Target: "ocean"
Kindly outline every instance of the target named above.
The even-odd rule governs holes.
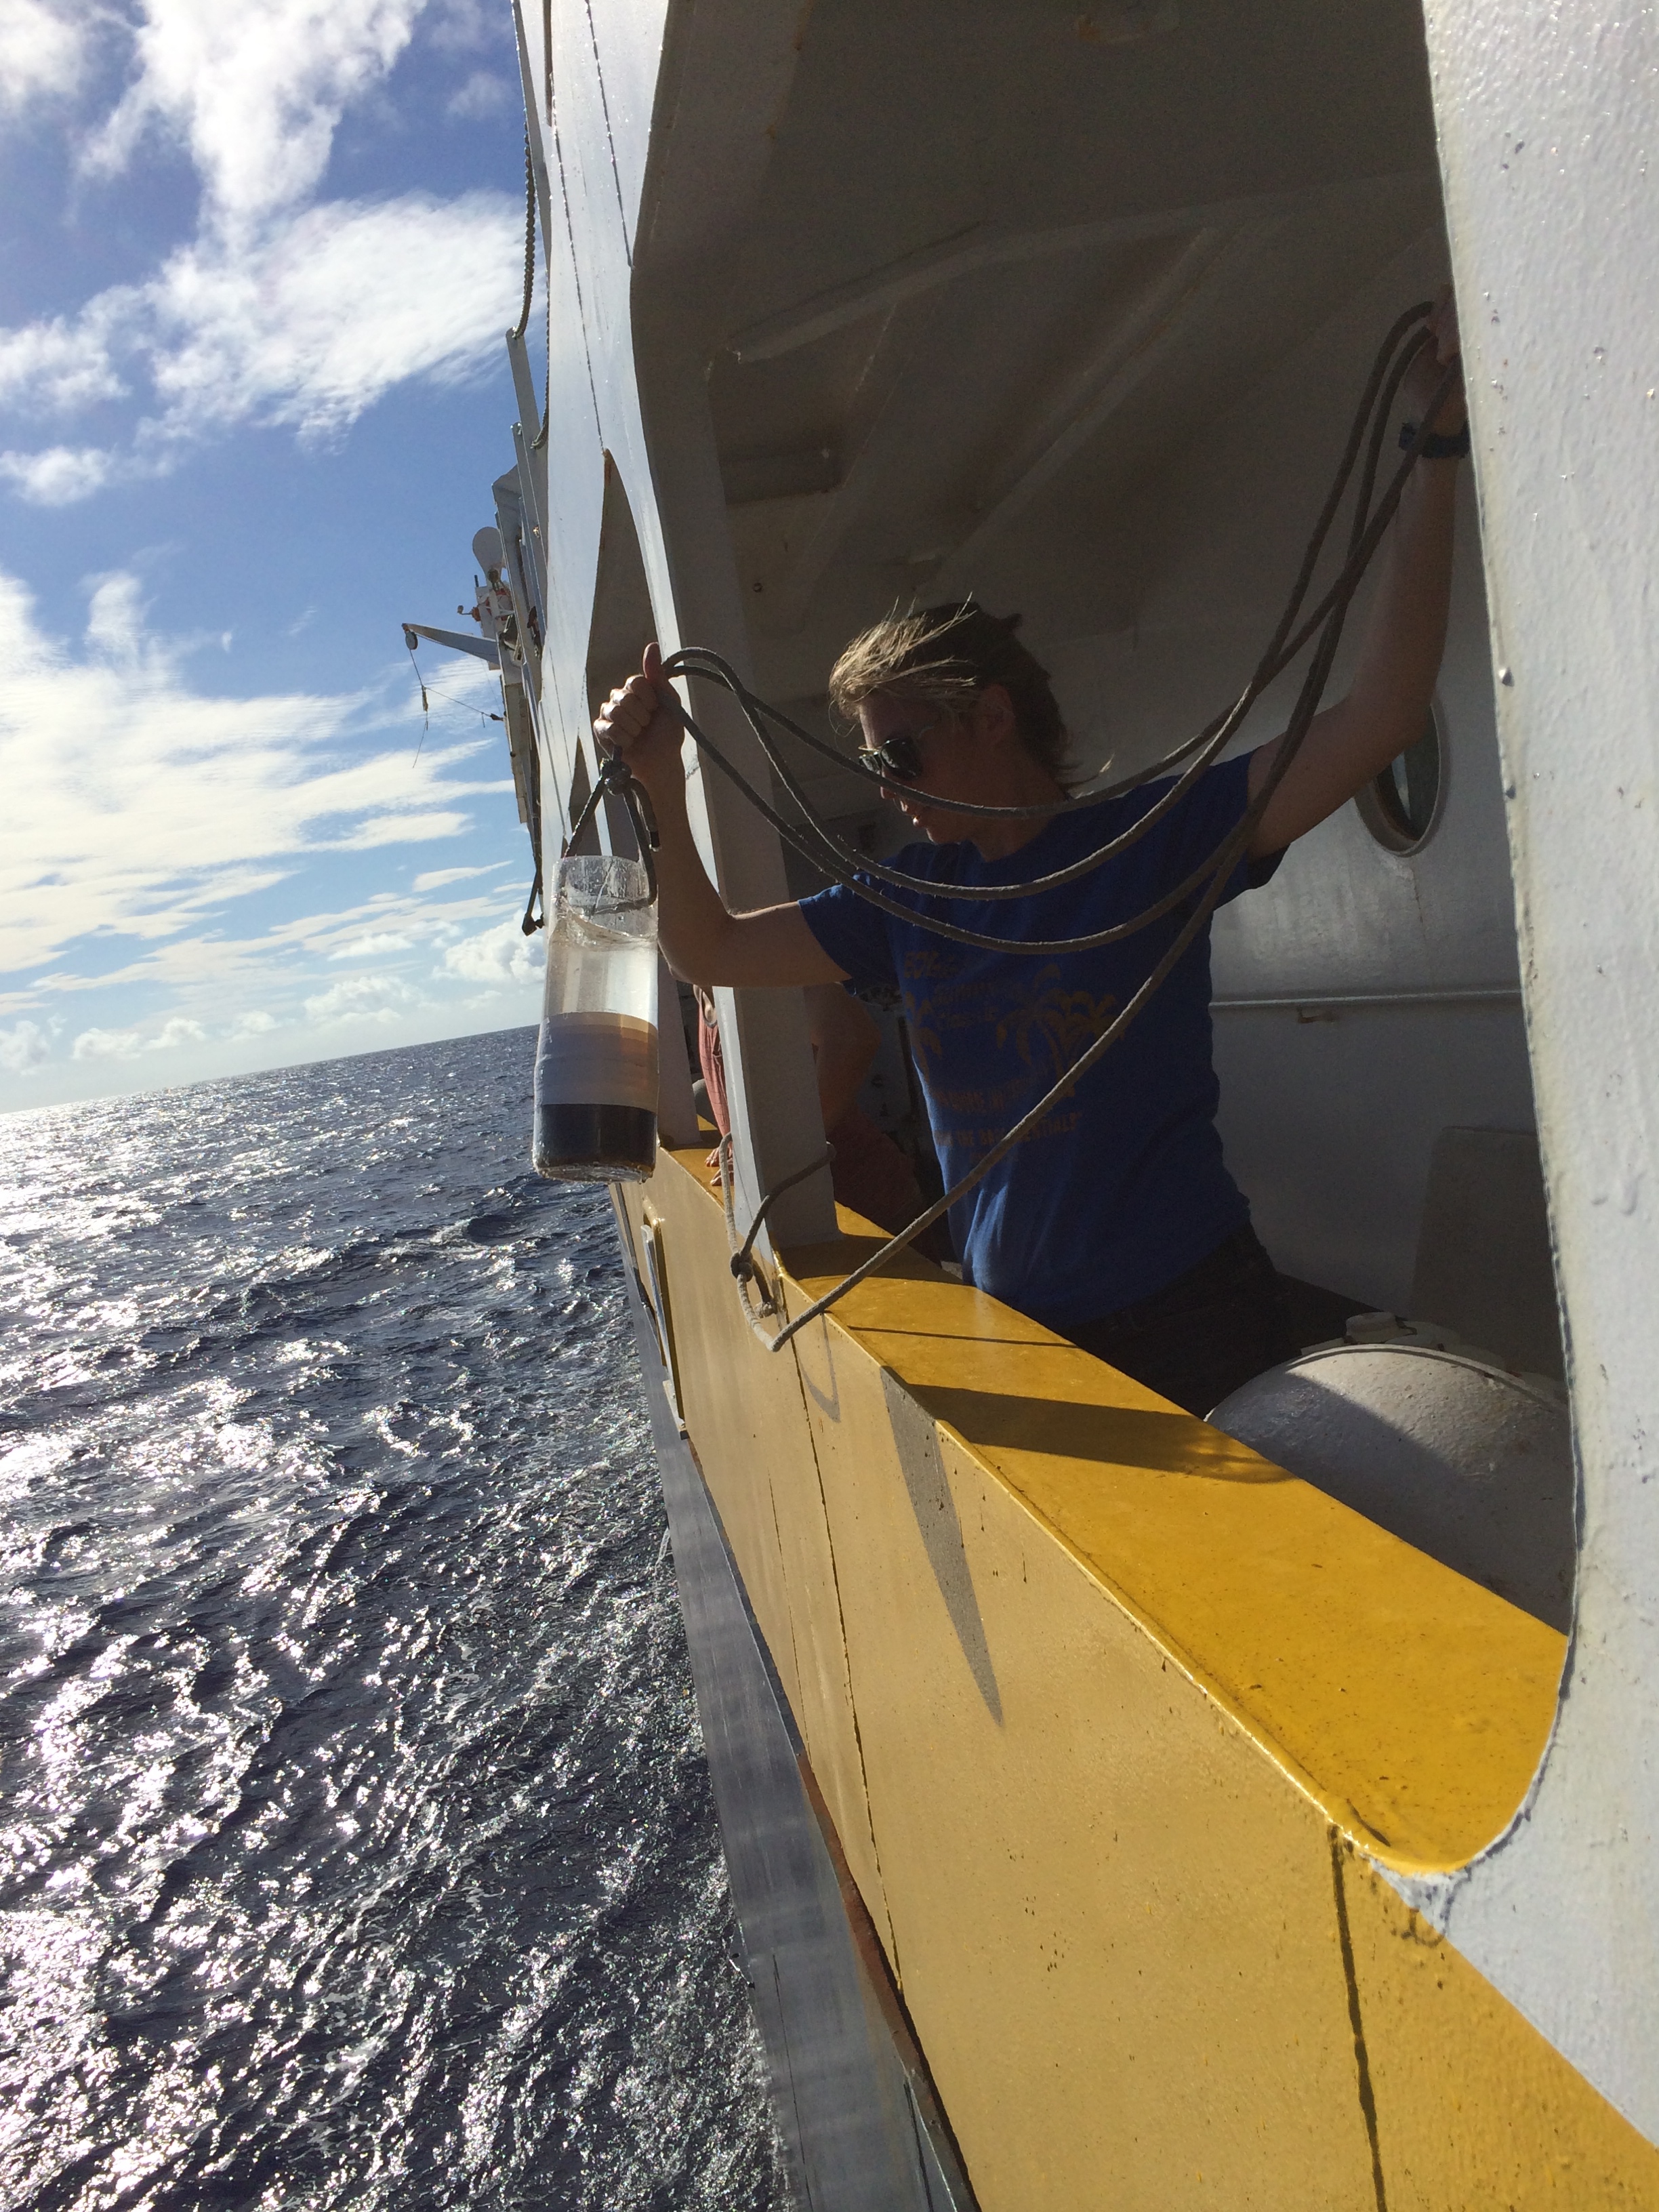
[[[0,1120],[0,2203],[50,2210],[346,2208],[781,2212],[787,2200],[718,1842],[607,1193],[539,1183],[527,1170],[534,1031],[518,1030]]]

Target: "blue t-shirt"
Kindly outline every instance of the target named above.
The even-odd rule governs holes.
[[[1249,1218],[1249,1206],[1227,1171],[1214,1121],[1219,1091],[1212,1065],[1209,933],[1206,927],[1117,1042],[1063,1102],[951,1212],[966,1279],[1060,1332],[1149,1296],[1176,1279]],[[1142,982],[1179,932],[1190,902],[1115,945],[1058,957],[986,951],[957,944],[883,912],[838,885],[800,902],[814,936],[857,988],[881,986],[900,991],[946,1187],[958,1180],[1055,1081]],[[1023,901],[929,902],[940,918],[1012,939],[1070,938],[1129,919],[1184,879],[1239,822],[1247,805],[1248,756],[1220,763],[1128,851],[1070,884]],[[1017,853],[988,862],[972,844],[906,847],[895,866],[959,887],[1032,881],[1094,850],[1140,817],[1170,787],[1163,781],[1102,805],[1058,815]],[[1226,885],[1225,898],[1268,879],[1278,862],[1242,860]],[[920,908],[924,896],[885,888],[890,897]]]

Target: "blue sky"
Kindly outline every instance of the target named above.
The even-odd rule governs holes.
[[[481,665],[423,647],[429,727],[400,635],[404,618],[451,623],[472,592],[471,534],[491,517],[489,485],[510,463],[514,405],[501,334],[517,314],[522,265],[522,118],[507,0],[0,0],[0,1108],[23,1107],[534,1020],[539,948],[518,933],[532,860],[514,808],[493,679]]]

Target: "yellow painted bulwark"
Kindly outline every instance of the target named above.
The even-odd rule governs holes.
[[[890,1377],[860,1417],[866,1431],[886,1429],[893,1386],[1011,1488],[1101,1586],[1130,1610],[1357,1834],[1396,1867],[1441,1869],[1462,1863],[1500,1832],[1518,1806],[1548,1735],[1565,1650],[1561,1636],[994,1300],[920,1269],[915,1276],[874,1278],[799,1341],[802,1374],[833,1396],[842,1374]],[[847,1272],[849,1239],[823,1255],[793,1254],[803,1304]]]
[[[1380,2140],[1385,2145],[1388,2212],[1435,2212],[1453,2206],[1556,2212],[1632,2212],[1659,2203],[1655,2150],[1534,2029],[1364,1863],[1344,1853],[1343,1876]]]
[[[1455,1867],[1502,1831],[1522,1798],[1550,1729],[1564,1651],[1560,1637],[1024,1319],[915,1261],[869,1282],[775,1358],[750,1335],[729,1282],[722,1221],[697,1157],[664,1156],[651,1195],[664,1220],[688,1426],[857,1879],[891,1960],[986,2212],[1081,2212],[1081,2208],[1659,2205],[1659,2158],[1453,1950],[1413,1917],[1374,1866]],[[789,1254],[783,1294],[796,1312],[860,1255],[853,1235],[828,1249]]]
[[[647,1193],[670,1270],[683,1417],[845,1853],[883,1942],[891,1942],[869,1820],[833,1559],[810,1426],[795,1364],[769,1354],[744,1322],[729,1270],[723,1214],[711,1197],[701,1154],[666,1155]],[[647,1200],[638,1186],[623,1187],[625,1206],[636,1224]]]

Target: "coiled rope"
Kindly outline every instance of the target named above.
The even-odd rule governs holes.
[[[846,768],[847,757],[746,688],[725,660],[705,647],[687,647],[664,663],[664,677],[698,673],[732,692],[778,780],[802,812],[799,823],[785,818],[743,775],[670,693],[659,693],[665,708],[792,848],[822,872],[880,910],[947,939],[975,947],[1041,957],[1092,950],[1121,941],[1177,908],[1206,881],[1218,866],[1220,848],[1205,858],[1184,880],[1139,915],[1092,933],[1066,939],[1014,939],[968,928],[887,896],[868,880],[872,878],[926,899],[969,903],[1035,896],[1080,878],[1133,846],[1171,810],[1219,757],[1261,693],[1320,629],[1334,620],[1338,626],[1391,520],[1428,431],[1419,427],[1375,512],[1367,514],[1394,397],[1411,361],[1428,338],[1419,331],[1390,365],[1389,358],[1405,331],[1431,311],[1426,302],[1399,319],[1380,353],[1338,472],[1273,639],[1238,700],[1196,737],[1136,774],[1106,787],[1038,806],[1002,807],[951,799],[910,785],[911,795],[953,812],[999,818],[1044,818],[1110,802],[1159,778],[1185,759],[1189,763],[1168,791],[1130,827],[1061,870],[1016,884],[955,887],[896,869],[855,851],[824,826],[765,724],[769,720]],[[1290,634],[1369,422],[1372,430],[1346,561],[1335,581],[1292,637]],[[1452,370],[1424,419],[1428,423],[1456,376]],[[879,786],[882,776],[860,764],[857,772]]]
[[[1241,699],[1196,735],[1148,766],[1115,783],[1055,800],[1024,806],[1000,806],[949,798],[909,784],[912,794],[940,809],[981,817],[1040,818],[1108,803],[1161,776],[1201,748],[1199,774],[1218,757],[1263,688],[1293,659],[1330,611],[1343,580],[1340,576],[1293,638],[1289,636],[1370,425],[1371,434],[1358,502],[1361,520],[1368,509],[1394,398],[1413,359],[1428,337],[1419,331],[1396,358],[1391,358],[1410,329],[1432,311],[1430,303],[1419,303],[1398,318],[1378,350],[1334,479],[1273,639]],[[769,759],[809,817],[808,825],[860,869],[900,885],[938,894],[936,881],[893,871],[846,846],[824,830],[792,781],[757,718],[770,719],[817,753],[883,787],[883,775],[804,727],[744,686],[726,662],[707,648],[687,647],[665,665],[664,673],[706,674],[734,693]],[[971,896],[1018,897],[1069,882],[1133,842],[1158,816],[1146,817],[1130,836],[1112,842],[1068,870],[1013,887],[980,887]],[[1380,515],[1376,537],[1386,526],[1422,441],[1418,438],[1399,471],[1386,513]],[[1441,391],[1449,392],[1453,377],[1449,372]]]
[[[720,655],[689,647],[664,663],[663,676],[696,675],[718,683],[735,697],[770,767],[804,818],[791,823],[757,789],[665,688],[658,696],[710,762],[728,777],[787,842],[836,882],[884,912],[954,941],[990,950],[1042,955],[1087,951],[1127,938],[1199,894],[1190,914],[1139,988],[1045,1094],[943,1195],[829,1291],[775,1333],[763,1325],[776,1306],[769,1295],[758,1310],[747,1294],[750,1251],[765,1212],[785,1188],[823,1164],[799,1170],[765,1195],[747,1238],[738,1246],[728,1138],[725,1152],[726,1212],[744,1310],[752,1328],[775,1352],[933,1226],[1050,1115],[1127,1030],[1205,927],[1303,744],[1321,703],[1349,608],[1459,372],[1455,362],[1445,373],[1382,497],[1370,507],[1395,397],[1412,361],[1430,340],[1423,324],[1432,306],[1424,301],[1399,317],[1379,348],[1333,481],[1275,632],[1243,692],[1221,716],[1154,763],[1114,784],[1038,806],[1001,807],[962,801],[909,787],[926,804],[980,818],[1042,818],[1109,802],[1180,769],[1176,783],[1131,828],[1068,867],[1020,885],[955,888],[888,867],[852,850],[821,822],[767,726],[769,721],[846,769],[847,757],[750,690]],[[1144,836],[1218,757],[1262,691],[1316,635],[1318,641],[1264,785],[1232,830],[1180,885],[1129,921],[1073,939],[1016,940],[956,925],[878,890],[869,877],[935,902],[1033,896],[1079,878]],[[1366,454],[1342,569],[1312,611],[1297,625],[1313,574],[1363,447]],[[580,818],[584,825],[611,779],[610,763]],[[879,787],[880,770],[856,768]]]

